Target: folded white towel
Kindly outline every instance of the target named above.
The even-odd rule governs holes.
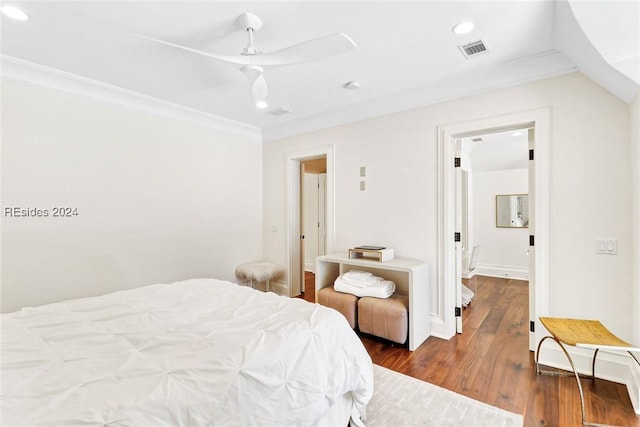
[[[356,270],[352,270],[341,275],[341,278],[344,282],[354,286],[362,287],[366,287],[374,285],[383,280],[385,280],[380,277],[376,276],[369,272],[360,271]]]
[[[354,280],[367,280],[371,278],[371,277],[375,277],[371,272],[356,270],[351,270],[341,275],[345,278],[353,279]]]
[[[367,297],[388,298],[395,292],[396,286],[394,282],[386,280],[382,280],[373,285],[365,287],[353,286],[343,280],[341,275],[334,281],[334,289],[340,292],[349,293],[361,297]]]

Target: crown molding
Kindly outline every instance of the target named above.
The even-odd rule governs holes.
[[[262,131],[263,141],[267,142],[327,128],[445,102],[469,96],[520,85],[535,81],[558,76],[578,71],[575,65],[561,52],[554,49],[548,51],[463,73],[451,75],[441,80],[349,106],[293,120],[277,125],[264,127]]]
[[[210,114],[136,92],[60,70],[6,55],[0,55],[0,79],[5,81],[42,86],[89,97],[116,104],[179,120],[185,121],[248,138],[262,141],[261,129],[256,127]]]

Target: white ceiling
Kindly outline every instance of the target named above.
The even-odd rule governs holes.
[[[374,1],[275,1],[235,2],[201,1],[160,1],[4,2],[18,5],[31,17],[27,22],[18,22],[2,17],[2,55],[86,78],[202,113],[220,117],[258,128],[271,138],[318,128],[329,122],[336,124],[574,71],[577,63],[556,49],[556,1],[414,1],[410,2]],[[249,11],[263,18],[264,26],[255,36],[256,47],[264,51],[273,51],[308,39],[342,31],[354,40],[358,48],[342,55],[302,64],[266,68],[264,75],[269,87],[269,109],[283,107],[292,110],[291,114],[276,117],[256,108],[252,100],[247,77],[230,64],[130,36],[135,33],[211,52],[237,54],[246,44],[246,35],[235,26],[237,15]],[[466,60],[456,46],[483,39],[491,52]],[[472,20],[477,27],[464,37],[452,34],[451,27],[462,20]],[[352,79],[361,83],[360,90],[347,90],[341,86]],[[618,47],[615,58],[624,56]]]
[[[475,172],[492,171],[514,169],[524,169],[528,167],[529,155],[527,129],[515,129],[506,131],[467,137],[461,139],[462,147],[463,151],[467,153],[469,157],[471,165],[471,169]],[[482,141],[472,141],[478,138]]]

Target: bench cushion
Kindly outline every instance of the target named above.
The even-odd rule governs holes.
[[[257,282],[266,282],[278,278],[283,275],[284,271],[281,267],[273,263],[267,262],[252,262],[238,266],[235,271],[236,277],[246,280],[253,280]]]
[[[407,341],[408,331],[408,296],[394,294],[390,297],[385,299],[366,297],[361,298],[358,302],[358,324],[360,331],[369,334],[386,339],[403,345]]]
[[[354,295],[335,291],[334,287],[325,287],[318,291],[318,303],[325,306],[330,307],[340,312],[347,320],[351,328],[355,330],[357,319],[357,302],[358,298]]]

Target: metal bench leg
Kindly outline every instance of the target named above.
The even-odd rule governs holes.
[[[550,371],[544,371],[539,369],[539,355],[542,344],[546,339],[551,339],[559,345],[569,362],[573,372],[573,375],[577,382],[580,398],[581,407],[582,423],[584,426],[597,427],[610,427],[606,425],[588,422],[586,420],[586,415],[584,399],[584,395],[580,380],[580,376],[576,369],[572,359],[563,344],[559,340],[552,336],[546,336],[539,343],[536,354],[536,370],[537,374],[557,376],[572,376],[572,373],[565,373]],[[598,350],[597,348],[592,363],[592,376],[589,378],[595,378],[595,362]]]

